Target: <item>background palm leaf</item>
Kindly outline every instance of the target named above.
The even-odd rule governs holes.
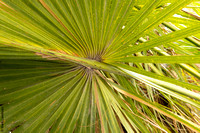
[[[142,132],[146,133],[155,132],[200,132],[200,93],[199,81],[200,75],[199,66],[193,63],[200,63],[199,56],[199,45],[200,47],[199,34],[200,27],[199,18],[200,12],[199,8],[200,3],[189,0],[137,0],[92,0],[61,0],[57,1],[53,0],[1,0],[0,5],[0,99],[0,105],[3,111],[1,114],[1,131],[4,132],[69,132],[115,132]]]

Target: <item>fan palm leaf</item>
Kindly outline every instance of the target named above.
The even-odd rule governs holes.
[[[155,132],[200,132],[200,104],[199,83],[200,73],[199,66],[194,63],[200,63],[199,50],[200,43],[199,38],[200,28],[199,19],[200,11],[198,7],[200,5],[198,1],[188,0],[149,0],[145,1],[141,0],[64,0],[0,0],[0,105],[2,109],[1,118],[1,132],[37,132],[41,133],[48,132],[62,132],[66,133],[77,132],[105,132],[103,133],[111,132],[115,133],[120,132],[142,132],[146,133]],[[182,9],[187,6],[187,10]]]

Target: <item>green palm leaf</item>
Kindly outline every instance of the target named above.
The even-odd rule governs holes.
[[[0,3],[0,96],[1,118],[1,132],[25,132],[29,133],[62,132],[66,133],[77,132],[83,133],[88,132],[102,132],[106,133],[111,132],[142,132],[146,133],[157,132],[200,132],[200,110],[200,92],[199,82],[200,74],[199,65],[194,63],[199,63],[199,48],[200,44],[199,37],[199,30],[200,28],[198,16],[200,12],[198,8],[199,2],[192,2],[192,0],[137,0],[92,0],[2,0]],[[181,9],[185,7],[189,8],[190,13]],[[173,14],[180,15],[177,17]]]

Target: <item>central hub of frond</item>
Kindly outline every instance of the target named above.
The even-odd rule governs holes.
[[[88,57],[88,59],[97,60],[95,61],[102,62],[102,60],[101,55],[97,54],[96,56],[92,57]]]

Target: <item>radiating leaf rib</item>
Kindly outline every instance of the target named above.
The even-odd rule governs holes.
[[[52,115],[56,109],[58,109],[63,102],[70,93],[72,91],[71,87],[80,80],[80,75],[76,75],[78,76],[74,78],[73,77],[71,81],[65,84],[61,87],[54,93],[49,97],[45,97],[47,98],[45,99],[34,108],[29,111],[29,112],[25,115],[29,117],[27,117],[26,124],[23,125],[18,128],[17,130],[23,130],[29,132],[37,132],[41,131],[42,128],[38,128],[40,125],[42,121],[44,126],[49,119],[47,118],[51,118]],[[46,128],[46,132],[47,131],[50,126]]]
[[[4,97],[4,96],[9,95],[12,93],[23,90],[24,89],[33,85],[40,83],[42,83],[42,82],[47,80],[55,76],[56,75],[48,74],[47,75],[37,76],[25,78],[17,80],[13,80],[8,82],[5,82],[1,83],[1,89],[0,93],[1,91],[0,95],[1,93],[0,97]],[[6,101],[8,100],[12,100],[12,98],[8,99],[5,101],[5,98],[1,99],[1,102],[7,104],[8,101]],[[17,83],[17,87],[16,85]],[[15,98],[14,96],[13,98]]]
[[[159,3],[160,5],[161,0],[155,0],[151,1],[147,1],[147,3],[145,3],[144,7],[140,10],[138,12],[133,18],[130,22],[127,23],[125,27],[121,34],[117,37],[116,38],[113,43],[112,48],[114,47],[115,48],[120,46],[118,45],[122,44],[117,41],[122,40],[124,40],[130,36],[137,28],[141,23],[141,22],[145,20],[148,15],[152,13],[152,12],[158,5]]]
[[[14,91],[14,90],[8,93],[6,93],[0,96],[1,98],[1,103],[7,102],[11,102],[14,101],[19,98],[26,97],[27,95],[31,96],[30,95],[36,94],[45,90],[42,89],[47,88],[48,88],[49,84],[53,85],[52,86],[58,82],[59,80],[62,83],[61,81],[64,79],[62,78],[67,76],[69,75],[65,74],[64,75],[56,77],[55,77],[44,82],[42,82],[34,86],[29,86],[25,88],[18,90]],[[43,87],[40,87],[41,86]],[[31,90],[33,91],[30,91]]]
[[[80,99],[78,103],[77,102],[77,107],[74,108],[73,114],[69,116],[67,113],[66,116],[68,118],[63,129],[61,131],[65,132],[71,130],[73,131],[76,126],[79,123],[75,123],[78,122],[79,119],[80,121],[79,117],[78,117],[81,112],[80,111],[80,110],[82,106],[81,101],[84,99]],[[87,81],[85,85],[83,87],[81,92],[83,93],[85,89],[86,90],[88,91],[89,90],[83,88],[86,87],[86,84],[87,86],[89,81]],[[84,94],[81,94],[78,98],[77,96],[77,99],[78,101],[79,97],[84,96]],[[73,110],[69,109],[70,112]],[[74,125],[69,125],[72,124]],[[74,121],[71,121],[72,120]],[[71,123],[72,122],[74,123]]]
[[[58,54],[58,56],[59,54],[61,58],[64,58],[60,55],[62,55],[66,57],[70,60],[72,59],[73,60],[78,63],[78,62],[80,63],[81,61],[76,60],[78,59],[82,59],[81,58],[74,56],[73,56],[66,54],[61,53],[50,50],[45,49],[40,47],[37,47],[25,44],[25,43],[10,42],[9,41],[8,43],[6,39],[7,44],[8,45],[9,45],[20,48],[31,51],[38,52],[38,53],[42,52],[42,54],[50,55],[51,56],[55,56],[54,53]],[[84,60],[86,59],[82,58]]]
[[[18,43],[6,40],[9,44],[6,45],[10,45],[15,47],[24,49],[30,51],[38,52],[42,52],[43,54],[48,55],[55,57],[58,57],[59,59],[68,60],[72,62],[80,64],[85,66],[88,67],[96,68],[108,71],[117,73],[121,74],[123,74],[118,71],[116,71],[114,67],[106,64],[105,63],[94,60],[83,58],[75,56],[67,55],[69,54],[65,54],[58,52],[54,52],[56,51],[49,50],[39,47],[32,46],[22,43]]]
[[[184,7],[186,5],[192,2],[194,0],[184,0],[180,2],[179,0],[176,0],[172,2],[171,5],[159,13],[157,14],[153,17],[149,18],[150,20],[146,23],[140,27],[139,31],[136,33],[137,34],[133,36],[136,37],[141,34],[143,34],[145,30],[150,29],[154,26],[158,25],[158,24],[166,18],[171,16],[177,11]]]
[[[90,24],[89,26],[90,20],[86,18],[88,17],[86,15],[88,14],[85,12],[86,8],[85,10],[86,6],[85,8],[86,4],[85,6],[86,1],[77,1],[75,2],[76,6],[73,10],[76,10],[77,13],[76,13],[78,17],[77,20],[77,21],[81,21],[82,24],[81,24],[83,28],[81,28],[82,34],[82,36],[84,40],[85,46],[88,47],[88,55],[89,57],[93,57],[96,56],[91,54],[95,54],[91,52],[94,50],[94,46],[92,42],[92,36],[89,34],[87,33],[91,33]],[[79,9],[78,11],[75,9]]]
[[[199,107],[199,96],[200,87],[191,84],[198,84],[198,79],[192,76],[200,77],[197,68],[183,63],[194,63],[199,62],[198,52],[198,48],[192,48],[196,51],[189,50],[181,46],[194,46],[198,41],[198,34],[199,27],[192,22],[185,23],[181,21],[185,26],[190,27],[175,32],[166,28],[167,26],[163,24],[158,27],[157,26],[174,14],[177,13],[189,19],[194,20],[191,16],[186,13],[181,13],[177,11],[187,4],[189,4],[192,0],[175,1],[171,0],[146,0],[96,0],[92,1],[88,0],[15,0],[0,0],[0,105],[4,107],[5,119],[3,123],[5,126],[5,132],[38,132],[42,133],[47,132],[92,132],[141,132],[164,132],[177,131],[181,130],[186,132],[190,130],[200,132],[198,121],[196,117]],[[165,52],[171,44],[173,49],[179,56],[169,56],[171,51]],[[159,64],[148,64],[149,62],[156,63],[169,63],[166,68]],[[142,43],[141,38],[147,38],[149,41]],[[183,38],[182,43],[178,40],[175,46],[172,42]],[[175,26],[179,27],[180,22],[174,22]],[[139,57],[137,52],[141,52],[144,57]],[[165,104],[165,106],[161,106],[156,102]],[[182,63],[177,65],[169,64],[171,63]],[[172,77],[181,80],[179,81],[168,77]],[[172,121],[174,126],[167,124]],[[194,34],[197,38],[190,38]],[[184,37],[189,37],[189,42]],[[198,13],[199,9],[194,9]],[[190,5],[194,6],[194,2]],[[193,56],[193,60],[189,59]],[[137,41],[139,37],[139,44]]]
[[[38,21],[35,21],[33,18],[32,20],[32,15],[30,18],[29,14],[29,10],[28,10],[25,12],[21,10],[22,8],[19,9],[19,8],[15,6],[16,9],[14,10],[20,11],[18,12],[14,12],[15,16],[12,16],[7,14],[6,17],[10,17],[9,16],[16,21],[15,23],[20,21],[21,16],[22,18],[27,20],[26,23],[22,24],[18,24],[20,23],[16,24],[18,25],[24,26],[20,29],[24,29],[26,27],[23,27],[28,25],[25,24],[28,24],[29,25],[29,29],[28,29],[26,29],[26,33],[28,30],[28,33],[32,35],[38,37],[36,38],[46,42],[48,44],[48,43],[50,40],[48,39],[54,38],[54,44],[56,43],[56,41],[65,41],[67,38],[63,39],[63,34],[57,31],[56,31],[58,26],[59,29],[63,31],[60,32],[65,32],[67,31],[62,30],[64,29],[59,27],[59,24],[56,24],[56,23],[54,19],[55,18],[51,18],[51,14],[49,14],[46,12],[45,11],[45,9],[43,9],[39,3],[35,2],[32,3],[30,4],[28,5],[29,6],[31,6],[26,8],[34,11],[30,13],[34,13],[36,17],[35,19],[37,20],[38,18]],[[55,39],[55,36],[50,35],[52,32],[59,35],[57,39]],[[38,12],[35,13],[35,11],[36,11],[36,6],[33,4],[36,4],[40,7]],[[43,13],[47,13],[45,15],[47,16],[44,16],[48,18],[51,20],[45,19],[47,20],[43,20],[44,17]],[[22,4],[17,6],[27,6],[26,3],[20,2]],[[45,23],[46,25],[39,25],[38,22]],[[13,6],[14,3],[9,3],[11,2],[7,1],[9,5]],[[56,27],[51,27],[52,25],[49,25],[49,20],[51,24],[53,23],[53,26],[57,25],[56,26]],[[45,39],[44,35],[51,36],[51,38],[47,37]],[[56,45],[49,44],[51,47],[55,47]],[[69,42],[71,45],[71,42],[68,38],[67,42]],[[31,31],[29,30],[30,28],[34,29]],[[34,34],[34,32],[38,33],[38,35]],[[58,45],[65,44],[60,42],[60,44]],[[65,49],[67,47],[68,45],[65,45]],[[20,12],[23,12],[20,14],[18,13]],[[17,16],[18,16],[18,18],[14,18]],[[5,21],[9,19],[4,19]],[[47,25],[50,27],[47,27],[45,26]],[[39,37],[42,36],[43,36],[43,38]],[[58,40],[59,37],[60,40]],[[13,21],[8,21],[11,22]],[[43,33],[45,34],[40,34]],[[18,2],[17,4],[19,4]],[[32,4],[34,5],[30,5]],[[42,12],[40,12],[41,10]],[[54,31],[52,31],[53,29]],[[74,46],[76,46],[75,44]],[[33,7],[34,6],[34,9]],[[31,22],[33,23],[30,23]],[[36,26],[38,27],[35,27]],[[56,32],[58,33],[55,33]],[[41,36],[38,36],[39,35]]]
[[[111,97],[107,94],[107,90],[105,89],[109,89],[107,85],[103,83],[105,82],[104,81],[98,77],[97,78],[97,82],[100,88],[98,89],[100,89],[99,93],[101,93],[102,97],[101,95],[102,100],[100,101],[104,101],[101,104],[101,106],[105,106],[100,108],[104,108],[102,115],[105,115],[102,117],[106,117],[106,123],[110,126],[108,127],[111,132],[120,132],[119,128],[120,130],[120,128],[117,122],[113,109],[111,107],[112,104],[110,103],[114,102],[113,100],[115,99],[109,98]]]
[[[121,64],[119,64],[115,65],[123,68],[134,72],[139,73],[146,76],[160,80],[161,80],[174,84],[179,86],[186,87],[191,90],[191,89],[196,90],[200,91],[198,90],[200,90],[200,86],[199,88],[198,86],[187,83],[172,79],[172,78],[167,77],[159,75],[149,72],[143,70],[139,70],[138,68],[131,67],[127,65]]]
[[[62,40],[60,39],[58,39],[55,35],[54,37],[51,33],[50,35],[51,32],[48,32],[43,29],[38,27],[38,25],[33,25],[35,24],[28,22],[31,20],[27,19],[27,21],[26,20],[24,24],[20,23],[20,19],[16,19],[15,17],[19,15],[17,14],[16,16],[12,16],[9,14],[8,16],[7,14],[3,20],[8,22],[6,23],[12,23],[10,22],[14,23],[19,26],[19,28],[23,29],[24,30],[36,38],[37,38],[43,41],[50,46],[53,44],[54,44],[53,48],[54,47],[60,47],[60,48],[64,46],[59,45],[65,43],[60,41]],[[16,34],[12,34],[15,32],[10,32],[11,35],[15,35]],[[1,36],[5,36],[3,33]],[[26,19],[27,18],[20,18],[22,19]],[[12,20],[14,19],[15,21],[13,22]],[[1,32],[3,32],[2,30]],[[19,37],[18,39],[20,39]],[[52,44],[50,44],[51,42]],[[43,45],[44,47],[44,44]]]
[[[120,32],[123,30],[121,30],[124,25],[126,22],[128,16],[131,11],[134,4],[134,1],[130,0],[131,1],[118,1],[117,6],[114,8],[110,10],[114,10],[113,15],[111,14],[108,15],[113,18],[109,18],[109,25],[107,25],[106,29],[107,29],[104,35],[105,41],[106,42],[103,42],[107,49],[112,45],[113,46],[112,44],[115,39],[119,37],[116,36],[123,34]],[[114,19],[115,18],[117,19]]]
[[[22,73],[24,72],[17,74],[3,75],[4,74],[0,75],[0,78],[2,78],[1,81],[2,85],[4,83],[9,83],[9,81],[12,82],[17,79],[20,80],[26,79],[30,77],[36,77],[43,76],[47,76],[51,74],[55,74],[57,73],[59,69],[55,70],[47,69],[48,70],[38,71],[34,71],[34,72],[32,71],[28,73]],[[59,73],[63,72],[63,73],[67,71],[60,70],[62,71],[59,71]],[[11,72],[15,72],[17,71],[13,71]],[[6,72],[8,73],[7,70]]]
[[[200,56],[198,55],[196,55],[192,56],[194,55],[189,56],[189,55],[184,56],[180,55],[182,56],[151,56],[135,57],[127,57],[116,59],[112,59],[113,61],[126,62],[142,63],[200,63]]]
[[[146,119],[145,117],[144,119],[142,115],[141,117],[139,112],[138,114],[138,108],[137,108],[135,103],[130,99],[128,98],[123,99],[129,102],[127,103],[126,103],[122,101],[121,101],[116,98],[120,104],[123,109],[123,112],[127,115],[129,119],[131,119],[133,123],[131,123],[131,125],[135,125],[135,123],[137,128],[138,126],[140,130],[144,129],[143,132],[150,132],[149,129],[145,129],[144,127],[147,127]],[[132,83],[126,80],[127,79],[121,76],[117,76],[119,79],[120,80],[116,82],[119,82],[121,86],[125,88],[135,94],[136,93],[136,89],[132,84]],[[155,123],[156,129],[157,127],[160,128],[165,128],[162,130],[168,130],[163,126],[161,126],[163,124],[158,121],[156,121],[156,117],[154,120],[152,117],[151,120],[149,118],[147,121],[154,121],[155,119],[155,121],[154,125]],[[160,126],[156,126],[157,124]],[[144,111],[148,112],[147,110]],[[140,95],[143,96],[143,94]],[[131,109],[131,110],[129,109],[130,107]],[[152,115],[155,116],[155,114]],[[142,123],[145,122],[144,124]]]
[[[86,99],[85,101],[86,97],[90,97],[88,96],[90,89],[90,81],[91,81],[87,76],[87,81],[85,85],[82,89],[82,94],[79,101],[77,105],[77,107],[74,113],[71,117],[71,119],[69,119],[65,126],[65,132],[73,132],[76,126],[77,127],[82,125],[79,125],[78,121],[81,120],[82,117],[79,116],[82,114],[84,114],[83,105],[84,107],[84,102],[88,102]],[[80,110],[83,110],[83,112],[80,112]]]
[[[165,23],[161,23],[173,31],[175,31],[180,30],[180,29],[170,23],[164,22]],[[195,37],[186,37],[188,38],[184,38],[187,40],[198,46],[200,46],[200,42],[197,40],[193,38]],[[180,17],[180,19],[181,19],[181,18]]]
[[[155,109],[157,111],[171,118],[175,119],[180,122],[194,130],[198,132],[200,131],[199,125],[196,124],[190,121],[189,121],[186,119],[171,112],[161,107],[160,106],[160,105],[150,102],[143,98],[135,95],[129,91],[127,90],[126,90],[120,86],[115,84],[111,82],[108,83],[112,84],[115,89],[119,92],[127,96],[132,98],[133,99],[142,103],[150,107]]]
[[[75,127],[74,132],[80,132],[78,133],[86,132],[90,130],[94,130],[96,125],[95,121],[92,121],[94,122],[90,124],[90,122],[89,124],[90,118],[91,116],[95,116],[96,114],[97,113],[93,113],[91,110],[92,106],[92,104],[94,104],[90,96],[91,95],[91,91],[92,83],[91,81],[92,75],[88,75],[88,80],[89,80],[87,88],[84,88],[88,90],[86,91],[85,89],[86,97],[85,95],[85,100],[83,101],[84,103],[82,107],[82,113],[80,113],[80,115],[79,119],[76,124],[77,125],[75,126],[79,128],[76,128]]]
[[[129,54],[138,52],[150,49],[151,48],[162,45],[162,44],[167,43],[190,36],[191,35],[193,35],[199,32],[200,28],[199,26],[192,26],[188,28],[187,28],[177,31],[174,32],[151,40],[139,45],[131,47],[123,51],[123,54],[117,55],[118,56],[127,55]]]
[[[114,93],[113,94],[113,90],[109,87],[108,86],[106,87],[109,89],[103,90],[107,92],[105,93],[111,100],[112,98],[112,106],[114,110],[115,111],[117,116],[121,121],[121,122],[128,132],[133,132],[132,126],[135,129],[133,130],[139,132],[137,128],[138,127],[140,127],[140,130],[144,132],[148,132],[148,131],[142,123],[143,122],[139,120],[136,118],[131,117],[133,116],[127,115],[124,111],[123,113],[123,109],[125,109],[129,110],[123,101],[122,101],[123,99]],[[106,81],[102,80],[102,82],[106,85],[107,85]],[[123,107],[122,105],[120,104],[123,104]],[[122,108],[120,107],[122,106]]]
[[[38,102],[41,102],[46,98],[52,93],[52,90],[49,91],[51,92],[46,93],[46,95],[44,94],[45,92],[44,90],[43,93],[40,92],[41,95],[32,96],[29,100],[23,101],[22,99],[18,99],[14,102],[11,102],[11,108],[5,108],[7,109],[5,113],[7,114],[7,117],[5,118],[7,121],[7,129],[15,128],[12,126],[17,126],[16,124],[20,124],[20,125],[24,123],[24,117],[26,118],[27,124],[27,125],[26,124],[20,127],[27,126],[28,126],[29,125],[27,120],[31,117],[37,115],[35,116],[41,115],[37,112],[42,110],[39,109],[43,109],[47,106],[41,106],[43,105],[47,103],[48,102],[44,102],[44,104],[40,104],[39,106],[35,106],[38,105]],[[14,114],[12,113],[13,114],[8,113],[11,111],[12,112],[14,109],[16,113]],[[54,85],[55,92],[58,88],[56,88],[56,90]],[[15,120],[15,124],[11,123],[12,122],[14,122]],[[21,108],[17,110],[16,108]],[[27,99],[26,97],[24,100]],[[58,82],[57,86],[59,84]],[[54,88],[52,87],[51,87],[52,89]],[[31,95],[27,96],[30,97],[30,96]],[[43,98],[40,97],[44,96],[43,97]],[[35,98],[37,99],[34,99]],[[35,108],[32,108],[33,107]],[[12,116],[13,115],[15,116]],[[10,127],[11,126],[13,127]]]
[[[134,31],[133,31],[127,35],[126,36],[130,35],[127,40],[122,39],[121,38],[122,42],[118,42],[119,45],[120,43],[120,47],[118,44],[119,47],[114,49],[116,50],[114,51],[115,50],[111,50],[116,53],[117,52],[123,49],[123,51],[125,47],[131,44],[136,42],[138,40],[139,36],[143,36],[145,32],[147,29],[151,29],[156,26],[162,21],[166,18],[174,14],[174,12],[178,10],[185,5],[190,3],[193,0],[187,1],[189,0],[185,0],[180,2],[177,0],[174,2],[173,0],[173,3],[168,7],[162,11],[158,13],[152,17],[146,18],[147,20],[147,22],[134,29]],[[137,52],[139,52],[138,50]]]
[[[155,80],[154,82],[152,77],[152,79],[148,77],[144,76],[141,75],[134,72],[128,71],[124,69],[124,71],[128,73],[133,77],[146,84],[165,93],[177,98],[178,99],[179,99],[185,102],[189,103],[194,106],[198,108],[200,108],[199,104],[200,104],[199,102],[191,101],[193,100],[186,98],[188,97],[195,98],[193,99],[199,100],[199,94],[188,90],[179,86],[173,84],[167,83],[169,82],[164,82],[160,80]],[[186,96],[183,96],[184,95]]]
[[[140,131],[147,132],[148,132],[148,129],[145,129],[145,127],[142,123],[144,122],[142,121],[141,121],[137,118],[139,117],[134,117],[134,116],[130,114],[126,114],[131,112],[132,112],[128,106],[127,108],[127,104],[126,106],[123,100],[122,102],[123,98],[122,100],[121,97],[118,96],[111,92],[114,90],[111,89],[107,89],[110,90],[106,93],[110,96],[109,97],[111,96],[115,98],[114,100],[112,97],[112,104],[115,104],[122,106],[123,110],[120,110],[124,113],[125,113],[124,115],[123,113],[123,117],[127,117],[124,119],[127,119],[129,123],[133,127],[135,132],[139,132],[138,129],[139,127]],[[97,73],[104,79],[105,79],[106,82],[107,80],[107,78],[106,80],[104,76],[103,78],[103,75],[98,72]],[[130,127],[127,129],[126,130],[128,131],[131,130]],[[124,112],[124,108],[127,112],[128,111],[127,113]],[[125,121],[120,121],[123,123],[125,122],[126,123]],[[123,124],[126,127],[124,128],[127,128],[128,127]],[[119,116],[117,117],[120,117],[120,114],[118,114]],[[104,81],[103,82],[106,84]],[[125,103],[128,104],[130,103]],[[115,105],[111,105],[113,106]],[[131,132],[133,132],[132,130]]]
[[[190,66],[186,64],[180,63],[182,64],[179,64],[182,68],[190,73],[191,73],[197,77],[199,78],[200,77],[200,73],[198,72],[199,71]],[[157,47],[154,47],[153,50],[154,50],[160,54],[160,55],[169,56],[171,55],[169,54],[163,50]],[[142,38],[138,39],[143,42],[146,42],[146,40]],[[179,49],[181,47],[177,47],[177,46],[175,47]],[[168,44],[169,46],[172,44]],[[189,54],[192,55],[194,54]]]
[[[158,80],[161,82],[163,82],[163,83],[153,82],[153,81],[147,78],[142,76],[140,78],[140,74],[137,75],[136,72],[134,75],[134,72],[128,71],[124,69],[123,70],[128,73],[134,78],[154,88],[165,93],[177,98],[178,99],[179,99],[185,102],[189,103],[194,106],[198,108],[200,108],[199,104],[200,104],[199,102],[193,101],[182,95],[179,94],[183,94],[187,96],[194,97],[192,98],[196,97],[196,99],[198,99],[198,95],[197,93],[189,92],[185,88],[181,88],[183,90],[177,90],[180,89],[180,87],[173,84],[169,84],[168,82],[165,82],[167,85],[167,86],[162,84],[164,84],[164,82],[162,81]],[[165,87],[169,87],[169,89],[165,88],[164,88]],[[160,85],[162,85],[165,86],[163,87],[162,86],[159,86]],[[179,91],[178,92],[178,93],[175,92]],[[185,90],[186,92],[183,91]]]
[[[47,129],[53,125],[54,126],[53,124],[57,124],[56,123],[60,116],[63,112],[66,103],[70,101],[67,100],[71,100],[66,98],[70,96],[68,95],[74,95],[74,93],[78,91],[77,90],[74,92],[71,91],[74,91],[75,84],[80,80],[76,80],[81,78],[80,75],[79,75],[70,82],[68,83],[70,84],[66,84],[65,90],[66,89],[70,90],[66,92],[64,96],[63,96],[61,100],[63,101],[61,102],[58,101],[58,105],[60,106],[56,106],[58,107],[52,111],[54,112],[49,112],[53,115],[49,115],[44,119],[42,121],[43,124],[38,125],[36,129],[39,131],[37,132],[41,132],[41,133],[46,131]],[[56,105],[55,103],[54,107]],[[50,108],[55,108],[53,107],[52,107]]]
[[[97,107],[97,109],[99,116],[101,124],[101,132],[104,133],[106,133],[104,132],[108,130],[107,127],[106,125],[105,127],[105,122],[102,115],[103,115],[100,107],[99,94],[98,95],[99,91],[98,93],[98,88],[97,84],[96,79],[95,80],[93,76],[93,85],[95,98],[95,102]]]
[[[73,105],[79,104],[78,103],[79,100],[78,100],[82,93],[82,89],[79,89],[83,87],[85,83],[84,82],[86,81],[86,77],[84,75],[83,77],[78,84],[73,85],[73,87],[72,91],[68,97],[66,97],[66,98],[62,105],[58,110],[53,116],[48,123],[48,124],[52,124],[53,120],[54,122],[56,117],[56,122],[52,125],[52,129],[51,132],[60,132],[64,130],[65,130],[65,125],[67,121],[70,122],[68,121],[70,116],[70,114],[71,116],[74,112],[76,108],[77,107]],[[48,127],[48,125],[45,125],[45,127]],[[44,131],[47,131],[44,129],[43,127]],[[81,78],[80,76],[79,78]]]
[[[50,1],[52,2],[48,1],[45,1],[45,2],[42,0],[39,1],[42,3],[42,4],[52,15],[62,26],[62,28],[63,26],[65,30],[66,28],[66,30],[70,35],[73,40],[75,40],[82,50],[85,50],[85,47],[83,45],[84,41],[79,42],[80,38],[81,40],[82,38],[81,36],[79,39],[74,36],[75,35],[70,32],[72,31],[68,31],[70,30],[65,26],[64,22],[63,24],[64,19],[60,20],[61,17],[62,19],[62,15],[60,15],[58,11],[59,7],[58,5],[56,10],[56,8],[54,8],[54,5],[56,5],[56,2]],[[83,32],[82,27],[83,26],[79,24],[80,20],[77,20],[77,18],[75,14],[74,13],[71,2],[68,1],[64,4],[67,4],[70,9],[71,12],[73,17],[76,17],[75,20],[76,23],[78,23],[78,27],[81,28],[80,31]],[[48,5],[46,4],[47,2],[48,4]],[[59,16],[59,17],[57,16],[58,14]],[[84,35],[83,33],[82,35]]]

